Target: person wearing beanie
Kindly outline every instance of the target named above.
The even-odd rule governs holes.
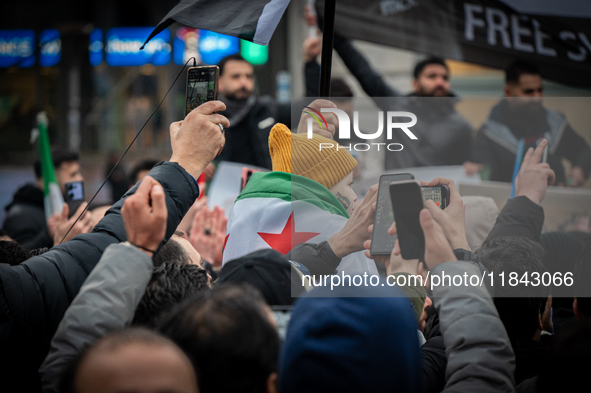
[[[398,289],[386,287],[365,287],[355,288],[356,297],[348,297],[351,288],[340,287],[332,291],[328,288],[316,288],[296,303],[288,327],[279,362],[279,391],[285,393],[306,392],[310,393],[339,392],[421,392],[421,356],[417,331],[417,322],[413,311],[404,295]]]
[[[350,153],[330,139],[314,134],[311,139],[305,134],[294,134],[284,124],[276,124],[271,131],[269,138],[269,148],[274,172],[254,173],[234,204],[228,221],[223,260],[223,264],[257,250],[271,248],[306,267],[311,275],[345,272],[349,274],[377,274],[376,263],[363,255],[363,242],[371,237],[367,229],[373,221],[373,212],[377,191],[372,189],[354,209],[357,196],[351,187],[353,170],[358,163]],[[296,254],[290,253],[297,246],[305,251]]]
[[[292,134],[288,127],[282,124],[277,124],[271,131],[269,138],[269,148],[272,161],[273,171],[290,173],[308,178],[321,184],[333,193],[350,214],[354,200],[345,200],[337,195],[342,191],[351,198],[357,199],[353,190],[349,187],[352,182],[352,170],[357,166],[357,162],[345,148],[338,148],[335,142],[322,136],[314,134],[311,139],[305,134]]]

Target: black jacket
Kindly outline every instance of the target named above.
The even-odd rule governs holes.
[[[525,196],[519,196],[514,198],[509,199],[501,211],[493,228],[489,234],[486,240],[494,238],[509,236],[518,236],[525,237],[538,243],[541,234],[545,216],[543,208]]]
[[[384,111],[400,110],[410,112],[416,115],[418,123],[410,129],[419,139],[411,141],[400,129],[394,130],[392,142],[403,143],[404,149],[399,152],[387,152],[385,160],[385,169],[394,169],[425,166],[460,165],[467,161],[470,155],[471,147],[472,127],[455,109],[455,104],[459,101],[453,95],[445,99],[422,98],[410,96],[397,100],[394,109],[392,100],[379,99],[383,97],[399,97],[403,95],[387,84],[381,75],[373,69],[367,60],[352,44],[349,40],[336,34],[334,40],[334,47],[349,70],[358,81],[367,95],[374,99],[375,103]],[[306,97],[314,97],[318,95],[320,66],[314,61],[305,64]]]
[[[291,126],[291,104],[280,104],[268,97],[258,97],[253,95],[244,103],[240,104],[221,96],[220,99],[228,106],[225,112],[219,112],[230,120],[231,126],[225,130],[226,143],[223,150],[216,160],[242,163],[272,169],[272,164],[269,150],[268,139],[271,128],[278,122]]]
[[[43,191],[30,183],[18,189],[15,194],[12,201],[5,209],[7,213],[3,224],[3,228],[10,237],[28,250],[53,246],[53,240],[48,233],[44,209],[44,200]]]
[[[3,392],[19,391],[24,392],[39,391],[40,382],[37,371],[48,351],[51,339],[64,313],[108,245],[127,240],[120,211],[125,197],[135,193],[136,185],[106,213],[105,217],[97,224],[91,233],[80,235],[69,241],[55,247],[41,255],[33,257],[17,266],[0,264],[0,379]],[[154,167],[149,174],[162,184],[165,191],[168,215],[166,239],[172,235],[183,217],[195,200],[199,192],[196,182],[182,167],[175,163],[163,163]]]
[[[490,165],[490,180],[496,181],[511,182],[517,153],[519,140],[522,139],[526,142],[524,152],[530,147],[534,146],[537,139],[544,137],[549,140],[548,163],[555,172],[557,184],[566,184],[566,179],[562,159],[567,159],[572,165],[581,167],[587,178],[591,171],[591,149],[585,140],[573,130],[563,115],[557,112],[545,109],[541,105],[524,115],[521,111],[512,110],[506,99],[502,101],[492,109],[489,118],[478,132],[473,147],[471,161]]]

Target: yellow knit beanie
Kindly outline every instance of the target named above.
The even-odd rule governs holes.
[[[310,140],[306,134],[293,134],[285,125],[278,123],[272,128],[269,138],[270,155],[272,159],[273,171],[278,171],[290,173],[308,178],[317,182],[329,189],[340,181],[356,168],[357,162],[345,148],[335,148],[338,144],[334,141],[315,134]],[[334,144],[332,148],[319,148],[320,143]]]

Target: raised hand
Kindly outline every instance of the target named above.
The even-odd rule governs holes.
[[[80,234],[89,233],[93,228],[91,212],[87,212],[76,222],[77,219],[82,213],[87,204],[85,201],[78,208],[74,215],[68,219],[69,213],[69,207],[67,203],[64,203],[61,213],[55,214],[48,219],[48,227],[53,234],[54,246],[64,242],[70,240]],[[75,221],[76,223],[72,228]]]
[[[425,239],[425,262],[428,268],[431,270],[439,264],[449,261],[456,261],[457,259],[450,244],[447,239],[442,228],[432,216],[429,210],[423,209],[420,213],[420,225],[423,230]]]
[[[555,172],[550,168],[549,164],[541,162],[544,150],[548,144],[547,140],[543,139],[535,149],[529,148],[525,155],[522,165],[516,180],[516,196],[526,196],[535,203],[540,204],[543,200],[547,191],[547,187],[553,185],[555,180]]]
[[[224,213],[224,209],[215,206],[213,210],[208,209],[207,205],[195,213],[189,236],[189,240],[195,249],[200,253],[203,258],[212,264],[214,268],[219,268],[222,264],[222,255],[226,232],[227,220]]]
[[[312,121],[312,133],[325,137],[332,140],[338,127],[338,117],[333,113],[322,113],[322,115],[326,121],[326,125],[324,122],[314,111],[304,107],[297,130],[297,133],[307,133],[308,129],[307,123],[310,118]],[[316,99],[308,106],[320,112],[322,108],[336,108],[336,105],[332,101],[321,99]],[[319,119],[321,124],[311,115],[308,113],[312,113]]]
[[[356,205],[350,217],[342,229],[331,237],[328,242],[336,256],[341,258],[354,252],[361,251],[364,249],[364,242],[372,237],[368,229],[369,225],[373,224],[377,198],[378,185],[376,184],[370,188],[363,200]]]
[[[176,162],[181,166],[196,179],[197,179],[206,167],[222,150],[225,142],[225,137],[220,126],[220,124],[225,128],[229,127],[230,123],[226,117],[214,112],[226,110],[225,104],[220,101],[209,101],[199,106],[189,113],[183,121],[172,123],[170,127],[171,143],[173,153],[170,162]]]
[[[403,259],[400,253],[400,249],[398,240],[396,240],[394,248],[392,252],[389,256],[374,256],[370,254],[371,244],[371,240],[367,240],[364,242],[365,254],[367,257],[385,265],[387,271],[387,275],[398,273],[408,273],[414,275],[422,273],[422,263],[419,263],[419,259],[407,260]],[[396,227],[394,223],[388,230],[388,235],[393,236],[396,232]],[[368,227],[369,234],[373,233],[374,226],[373,224]]]
[[[450,193],[450,200],[448,206],[443,210],[437,207],[433,200],[428,200],[424,205],[430,212],[433,217],[442,228],[453,249],[463,249],[470,250],[465,231],[465,206],[462,198],[453,180],[444,178],[436,178],[427,184],[431,187],[439,184],[448,186]]]
[[[146,176],[142,180],[135,193],[125,199],[121,212],[128,241],[144,251],[151,256],[155,253],[163,240],[165,236],[168,213],[166,203],[164,190],[158,181],[150,176]]]
[[[320,54],[322,46],[321,45],[321,39],[318,37],[307,37],[303,44],[303,57],[305,62],[315,61]]]

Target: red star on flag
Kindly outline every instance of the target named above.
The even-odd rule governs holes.
[[[225,237],[224,243],[223,246],[222,251],[225,250],[226,245],[229,237],[229,235],[228,233]]]
[[[292,211],[281,233],[265,233],[257,232],[271,248],[283,254],[288,253],[292,248],[317,236],[320,233],[306,232],[295,232],[295,223],[294,214]]]

